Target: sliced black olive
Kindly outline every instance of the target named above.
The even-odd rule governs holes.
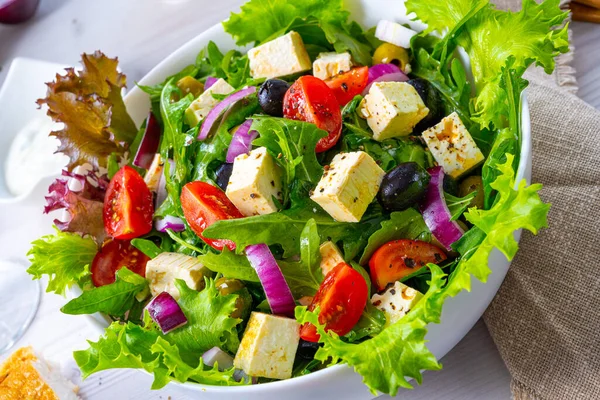
[[[232,173],[233,167],[233,163],[223,163],[216,171],[216,182],[219,187],[224,191],[226,190]]]
[[[407,83],[413,86],[425,104],[429,109],[429,114],[418,123],[413,130],[413,134],[419,134],[425,130],[439,123],[444,116],[444,107],[439,94],[437,90],[427,81],[419,78],[415,78],[408,81]]]
[[[285,94],[290,86],[287,82],[279,79],[267,79],[261,86],[258,93],[258,97],[259,103],[262,109],[266,114],[277,117],[283,117],[283,102]]]
[[[408,208],[412,206],[420,200],[424,194],[431,177],[428,172],[418,164],[414,162],[408,162],[399,165],[386,174],[383,179],[377,197],[380,204],[388,211],[400,211]]]

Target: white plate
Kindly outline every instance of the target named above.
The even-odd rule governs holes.
[[[261,385],[238,387],[217,387],[191,383],[171,383],[170,388],[179,390],[190,396],[200,396],[205,399],[228,398],[240,398],[246,400],[260,400],[272,398],[283,398],[293,400],[341,398],[346,399],[368,399],[373,397],[363,384],[360,376],[344,365],[339,365],[305,376]],[[500,252],[494,251],[490,258],[490,265],[493,271],[486,284],[473,280],[471,293],[463,292],[456,297],[447,300],[444,306],[440,324],[431,324],[427,335],[428,347],[439,360],[461,340],[481,316],[493,298],[508,271],[509,263]],[[156,84],[194,62],[197,54],[212,40],[222,49],[236,48],[234,42],[219,24],[199,35],[181,47],[147,74],[139,83],[145,85]],[[374,26],[381,18],[403,22],[408,21],[403,3],[395,0],[352,0],[347,2],[353,18],[366,27]],[[521,162],[517,174],[518,181],[525,177],[529,181],[531,166],[531,144],[529,111],[526,99],[524,97],[523,106]],[[150,104],[148,96],[138,88],[134,88],[126,97],[127,107],[135,122],[139,125],[147,115]],[[101,334],[106,324],[96,317],[93,322]],[[515,235],[517,241],[520,236],[519,231]]]

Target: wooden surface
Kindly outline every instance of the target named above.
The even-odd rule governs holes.
[[[42,5],[35,19],[25,25],[15,26],[0,26],[0,85],[4,79],[8,65],[14,57],[28,57],[71,65],[78,61],[80,53],[101,49],[110,56],[119,56],[121,68],[128,76],[130,84],[139,79],[167,55],[191,38],[226,17],[230,10],[240,5],[243,0],[102,0],[42,0]],[[471,331],[442,361],[444,368],[441,372],[429,372],[425,374],[424,385],[412,391],[401,392],[398,397],[404,399],[510,399],[509,385],[510,377],[484,325],[480,320]],[[45,295],[39,312],[32,326],[18,345],[32,344],[48,356],[63,362],[66,373],[76,376],[77,370],[70,356],[72,350],[85,348],[85,340],[97,338],[83,318],[63,315],[58,310],[65,300],[55,295]],[[161,399],[186,400],[191,398],[178,394],[169,388],[153,392],[149,390],[151,377],[138,371],[117,370],[98,374],[81,383],[81,396],[88,400],[113,399]],[[600,108],[600,25],[574,23],[575,65],[580,88],[579,95],[595,107]],[[1,249],[4,256],[24,254],[28,242],[37,236],[35,231],[21,237],[23,244],[10,249]],[[23,212],[35,214],[40,212],[39,204],[24,206]],[[3,236],[9,233],[0,231],[0,244]]]

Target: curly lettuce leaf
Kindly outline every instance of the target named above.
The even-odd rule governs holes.
[[[27,254],[31,264],[27,271],[34,279],[38,279],[47,274],[49,279],[46,291],[64,295],[66,289],[85,280],[89,277],[89,266],[92,262],[98,250],[96,242],[91,238],[72,233],[61,232],[55,227],[56,233],[44,236],[32,242],[32,247]]]
[[[464,290],[470,290],[472,275],[485,283],[491,271],[488,265],[488,259],[492,249],[497,248],[510,260],[514,257],[518,247],[513,235],[517,229],[526,229],[535,234],[543,227],[547,227],[547,216],[549,205],[543,203],[538,195],[541,185],[528,186],[522,180],[515,191],[515,174],[512,167],[513,155],[508,155],[505,163],[498,166],[499,174],[492,187],[498,192],[499,199],[490,210],[472,208],[464,215],[475,226],[464,235],[458,248],[462,256],[453,272],[447,277],[437,265],[428,264],[431,274],[429,288],[423,298],[406,316],[383,330],[375,337],[360,343],[349,343],[341,340],[335,333],[327,332],[318,323],[318,311],[308,313],[305,308],[297,308],[296,317],[301,323],[310,322],[316,325],[323,345],[316,354],[315,359],[322,361],[342,362],[351,366],[363,376],[364,383],[374,392],[378,391],[392,395],[396,394],[399,388],[412,388],[406,377],[412,378],[420,384],[422,379],[421,370],[436,370],[442,368],[427,348],[425,338],[428,323],[439,323],[444,301]]]
[[[242,5],[240,14],[232,13],[227,21],[223,22],[224,30],[235,38],[236,44],[241,46],[251,43],[260,43],[272,37],[274,33],[283,31],[298,17],[302,18],[313,17],[320,21],[344,23],[349,16],[349,12],[344,9],[342,0],[311,0],[299,2],[291,2],[283,0],[252,0]]]
[[[126,77],[117,70],[118,60],[109,58],[100,52],[89,54],[82,54],[83,69],[77,72],[72,68],[67,68],[67,74],[63,76],[57,74],[55,82],[48,83],[47,97],[38,101],[38,105],[48,105],[47,113],[55,122],[64,123],[63,129],[50,133],[61,141],[58,151],[68,156],[70,161],[67,167],[71,172],[76,166],[88,163],[96,168],[106,167],[108,158],[112,153],[123,155],[136,136],[137,128],[127,112],[121,93],[126,84]]]
[[[66,314],[76,315],[81,314],[90,314],[99,312],[114,316],[121,317],[134,306],[137,294],[147,289],[148,283],[145,278],[135,273],[125,267],[119,269],[116,273],[116,279],[114,283],[107,285],[93,288],[85,291],[78,297],[73,299],[61,308],[61,311]]]
[[[180,292],[181,296],[178,302],[188,320],[187,324],[165,335],[160,332],[155,324],[146,315],[144,327],[129,322],[125,324],[115,322],[106,329],[105,335],[96,342],[89,341],[90,348],[74,352],[74,358],[81,370],[84,378],[96,372],[116,368],[134,368],[143,369],[154,374],[153,390],[165,386],[171,379],[183,382],[189,379],[201,383],[217,385],[233,385],[238,384],[233,378],[233,369],[220,372],[215,368],[209,368],[203,365],[201,355],[214,346],[225,348],[233,335],[237,339],[236,325],[241,321],[230,317],[231,312],[235,309],[236,295],[220,295],[212,280],[207,279],[205,289],[200,292],[188,288],[184,281],[177,280],[176,285]]]
[[[84,175],[63,170],[62,177],[58,178],[50,185],[48,194],[45,198],[47,203],[43,210],[45,214],[58,210],[63,210],[67,212],[67,218],[64,222],[55,218],[54,223],[61,231],[78,233],[92,236],[101,244],[105,236],[105,231],[102,218],[104,196],[108,183],[106,176],[99,176],[97,172],[91,171]],[[76,190],[71,189],[70,180],[75,181],[80,188]]]
[[[455,0],[432,3],[425,0],[408,0],[406,4],[408,12],[415,12],[420,20],[428,24],[428,31],[436,30],[441,33],[449,31],[456,43],[464,48],[470,59],[477,95],[474,101],[473,121],[478,122],[483,129],[489,127],[492,122],[497,129],[504,126],[503,116],[508,114],[506,101],[507,95],[501,84],[502,70],[512,58],[511,67],[519,77],[533,63],[544,68],[547,73],[551,73],[555,65],[554,57],[568,50],[568,26],[558,28],[569,14],[560,10],[558,0],[547,0],[539,4],[532,0],[523,0],[522,9],[517,12],[497,10],[493,5],[481,0]],[[451,49],[442,50],[437,53],[449,54]],[[446,45],[452,45],[448,39]]]

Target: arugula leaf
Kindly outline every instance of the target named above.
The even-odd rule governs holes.
[[[237,340],[236,326],[241,320],[228,317],[235,308],[236,295],[220,295],[212,280],[207,279],[205,289],[200,292],[188,288],[184,281],[177,280],[176,285],[181,295],[179,304],[188,320],[187,324],[164,336],[146,314],[144,327],[129,322],[125,324],[115,322],[106,329],[105,335],[96,342],[91,342],[88,349],[74,352],[74,358],[81,370],[84,378],[98,371],[115,368],[140,368],[154,374],[153,389],[157,389],[167,384],[171,378],[183,382],[190,379],[200,383],[222,385],[238,385],[233,378],[234,368],[220,373],[216,368],[208,368],[202,365],[201,354],[214,346],[225,347],[233,334]]]
[[[57,75],[55,82],[49,83],[46,98],[37,100],[38,105],[48,105],[47,114],[56,122],[63,123],[63,128],[49,134],[58,138],[61,143],[57,150],[70,158],[67,168],[71,171],[78,166],[88,163],[96,169],[107,166],[108,157],[113,153],[123,155],[136,135],[137,129],[127,111],[120,92],[126,85],[126,77],[117,70],[118,59],[110,59],[99,51],[92,54],[82,54],[83,69],[77,72],[72,68],[67,68],[64,76]]]
[[[313,17],[318,20],[344,23],[350,14],[343,7],[342,0],[311,0],[293,3],[283,0],[271,0],[267,2],[260,0],[250,0],[243,5],[239,14],[231,13],[230,18],[222,23],[226,32],[232,35],[236,41],[236,44],[241,46],[251,43],[261,43],[272,37],[274,33],[282,32],[277,36],[282,35],[287,27],[298,17],[302,18]]]
[[[357,342],[362,339],[369,337],[373,337],[380,333],[384,329],[386,322],[386,317],[384,313],[377,308],[369,301],[367,301],[366,307],[357,323],[350,332],[343,336],[348,342],[353,343]]]
[[[317,184],[323,172],[323,168],[318,162],[315,151],[317,142],[322,138],[327,136],[327,132],[323,131],[311,123],[280,118],[268,117],[254,117],[251,129],[258,131],[260,136],[253,141],[253,145],[266,147],[269,152],[284,171],[283,195],[284,201],[284,207],[289,201],[289,189],[294,180],[298,179],[303,182],[307,182],[313,185]]]
[[[269,245],[280,244],[284,251],[284,257],[288,258],[300,254],[300,238],[302,230],[310,219],[315,219],[322,241],[330,240],[334,242],[343,241],[346,259],[352,259],[365,246],[366,240],[376,228],[382,218],[380,212],[370,217],[368,209],[360,223],[348,223],[335,221],[315,203],[308,198],[298,200],[292,208],[275,213],[236,219],[218,221],[206,228],[202,235],[209,238],[226,238],[235,242],[237,251],[241,251],[248,245],[262,243]]]
[[[206,49],[209,64],[214,68],[214,75],[218,78],[223,78],[232,86],[237,89],[244,85],[250,77],[249,61],[247,55],[242,55],[238,50],[229,50],[224,55],[213,41],[210,41]]]
[[[457,197],[445,192],[444,195],[446,203],[451,215],[451,221],[455,221],[466,211],[470,204],[477,194],[476,190],[461,198]]]
[[[310,219],[306,224],[302,231],[300,239],[301,257],[300,261],[294,262],[282,260],[278,262],[285,279],[288,284],[293,295],[297,299],[306,296],[314,296],[324,278],[320,268],[320,239],[317,228],[317,224],[314,219]]]
[[[225,246],[220,254],[210,251],[205,254],[198,257],[199,261],[206,267],[212,271],[223,274],[225,277],[254,282],[260,282],[255,270],[244,255],[239,255],[232,252]]]
[[[27,254],[31,264],[27,271],[35,279],[39,279],[44,275],[48,275],[49,279],[46,291],[64,295],[66,289],[74,284],[82,283],[90,275],[89,266],[92,262],[98,250],[96,242],[91,238],[72,233],[61,232],[55,227],[56,233],[52,235],[46,235],[32,242],[32,247]]]
[[[145,278],[124,267],[116,271],[116,280],[114,283],[84,291],[81,296],[71,300],[64,306],[60,309],[63,313],[72,315],[83,314],[91,314],[96,312],[100,312],[115,316],[123,316],[127,311],[131,309],[135,301],[137,301],[135,296],[147,288],[148,284]]]
[[[365,265],[369,260],[375,251],[384,244],[390,241],[400,239],[413,239],[422,238],[423,234],[431,234],[425,223],[421,214],[413,208],[408,209],[400,212],[391,212],[389,220],[382,221],[380,225],[381,227],[371,235],[360,259],[360,264]]]
[[[163,252],[155,243],[147,239],[136,238],[131,240],[131,244],[147,256],[151,258],[154,258]]]

